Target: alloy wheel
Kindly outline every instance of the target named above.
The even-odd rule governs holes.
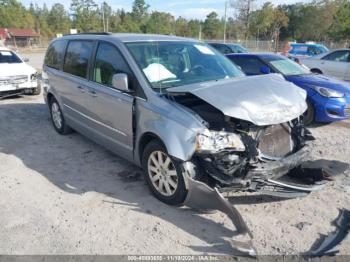
[[[157,191],[161,194],[165,196],[172,196],[175,192],[178,186],[178,177],[177,172],[173,163],[171,159],[168,155],[161,151],[153,151],[149,156],[148,163],[147,168],[148,166],[148,174],[153,185]]]
[[[58,130],[62,128],[62,121],[63,123],[62,114],[58,104],[55,102],[53,102],[51,107],[51,111],[52,117],[54,124]]]

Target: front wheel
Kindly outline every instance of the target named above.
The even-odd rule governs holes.
[[[145,177],[148,185],[152,193],[156,198],[165,203],[169,205],[181,205],[184,201],[187,195],[187,191],[185,185],[183,176],[181,171],[180,164],[168,155],[167,151],[161,143],[157,141],[151,141],[146,147],[143,153],[142,162],[143,168],[145,173]]]
[[[303,116],[303,122],[305,126],[310,125],[314,120],[315,115],[315,111],[313,105],[309,102],[311,101],[307,101],[307,109]]]

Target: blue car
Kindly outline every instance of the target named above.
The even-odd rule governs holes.
[[[291,48],[288,52],[289,55],[293,57],[308,57],[318,55],[329,51],[325,46],[320,44],[300,43],[293,43],[289,46],[291,46]]]
[[[248,75],[255,75],[273,73],[279,73],[283,75],[286,80],[291,82],[307,91],[307,99],[308,109],[305,113],[304,118],[304,123],[309,124],[314,121],[317,122],[330,122],[342,120],[350,118],[350,83],[325,76],[311,73],[307,68],[283,56],[275,54],[230,54],[226,56],[237,65]]]

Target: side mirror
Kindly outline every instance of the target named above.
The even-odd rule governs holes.
[[[25,58],[24,57],[23,62],[27,62],[25,63],[29,62],[29,58]]]
[[[270,74],[271,73],[271,69],[269,67],[265,66],[264,66],[260,68],[260,72],[263,74]]]
[[[131,90],[129,88],[128,82],[128,78],[127,74],[123,73],[117,73],[119,74],[114,74],[112,80],[112,86],[117,89],[123,92],[131,92]]]

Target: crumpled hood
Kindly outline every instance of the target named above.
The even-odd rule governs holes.
[[[0,63],[0,77],[14,76],[21,75],[28,75],[33,74],[37,71],[32,67],[30,66],[25,63]]]
[[[287,81],[291,81],[296,84],[303,84],[309,86],[317,86],[329,88],[346,94],[350,94],[350,83],[349,83],[345,81],[323,75],[311,74],[307,75],[293,76],[286,76]]]
[[[260,126],[283,123],[296,118],[305,112],[307,108],[306,101],[306,91],[287,81],[279,74],[270,74],[247,77],[242,77],[195,84],[170,88],[167,89],[168,92],[179,93],[190,93],[200,98],[218,109],[224,114],[231,117],[248,121]]]

